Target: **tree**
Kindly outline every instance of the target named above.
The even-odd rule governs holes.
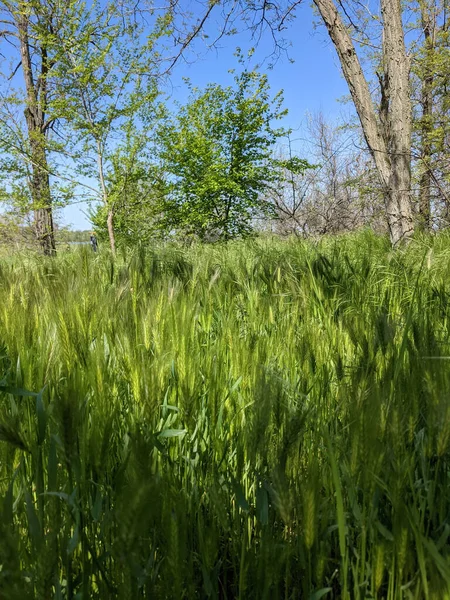
[[[381,95],[380,118],[378,118],[373,99],[357,53],[349,32],[333,0],[314,0],[338,54],[344,76],[347,82],[359,118],[366,142],[375,162],[385,197],[386,212],[391,241],[394,246],[410,237],[414,229],[411,199],[411,157],[412,109],[410,97],[409,64],[405,45],[400,0],[381,0],[381,11],[383,24],[382,61],[379,76]]]
[[[134,125],[136,134],[135,150],[142,141],[142,110],[155,96],[155,79],[165,58],[166,64],[174,65],[199,32],[195,26],[186,39],[179,34],[174,22],[184,23],[183,7],[176,2],[167,7],[157,7],[149,1],[115,3],[101,0],[59,2],[55,0],[4,0],[0,5],[0,19],[3,25],[0,37],[4,39],[6,51],[1,55],[5,62],[11,57],[10,45],[16,51],[10,72],[4,75],[4,88],[0,93],[0,145],[3,152],[1,174],[9,173],[10,178],[2,177],[3,192],[8,195],[8,203],[16,197],[22,209],[25,202],[34,211],[36,235],[46,255],[55,253],[53,210],[58,184],[67,198],[67,182],[73,194],[75,188],[97,193],[91,178],[98,180],[98,196],[107,208],[107,222],[111,247],[114,253],[114,214],[118,207],[117,190],[109,187],[113,156],[124,134],[120,129]],[[171,48],[156,48],[157,43],[169,33],[175,42]],[[10,89],[21,70],[24,80],[18,90]],[[56,168],[50,162],[57,152],[60,159]],[[21,105],[25,106],[24,114],[18,117],[16,108]],[[29,184],[29,194],[24,194],[23,181]],[[63,176],[61,166],[68,171]],[[152,22],[150,33],[146,31]]]
[[[313,0],[322,20],[336,49],[359,119],[366,142],[375,164],[384,196],[386,218],[393,246],[412,237],[414,229],[411,182],[412,106],[410,96],[410,65],[405,43],[402,19],[403,15],[400,0],[381,0],[381,16],[382,30],[382,52],[378,73],[380,86],[377,94],[372,95],[357,49],[360,50],[354,35],[358,30],[349,17],[348,6],[343,2],[336,3],[332,0]],[[286,28],[286,23],[293,18],[296,8],[301,0],[281,0],[277,2],[214,2],[223,8],[223,28],[219,35],[223,35],[229,27],[236,29],[236,22],[250,28],[259,38],[264,28],[269,28],[274,40],[276,49],[284,48],[277,35]],[[211,11],[211,3],[207,3],[200,24],[204,24]],[[371,10],[357,3],[357,10]]]
[[[273,157],[273,146],[286,131],[273,125],[287,113],[283,110],[281,92],[272,99],[267,77],[256,72],[246,70],[235,78],[235,88],[211,84],[201,93],[197,90],[192,91],[191,101],[180,110],[176,118],[170,119],[159,130],[159,153],[164,171],[167,175],[167,193],[162,208],[161,227],[168,231],[181,231],[193,234],[202,239],[215,238],[225,240],[235,237],[248,235],[254,228],[254,219],[272,214],[273,204],[264,198],[264,194],[268,189],[277,185],[282,175],[282,163]],[[291,168],[298,171],[307,167],[306,161],[292,160]]]
[[[153,42],[165,32],[165,21],[158,22],[150,35],[143,41],[142,25],[135,18],[135,12],[127,13],[112,4],[102,5],[94,4],[89,11],[83,10],[73,25],[71,35],[59,39],[63,59],[59,67],[59,97],[55,104],[55,110],[69,123],[72,136],[72,151],[79,177],[98,179],[99,195],[104,206],[111,251],[115,253],[116,244],[113,218],[125,186],[130,178],[136,177],[136,167],[148,141],[147,133],[156,96]],[[122,184],[118,184],[119,170]]]
[[[420,38],[411,50],[412,58],[412,78],[414,107],[413,136],[413,146],[417,174],[418,192],[418,206],[419,222],[422,228],[429,229],[432,225],[433,216],[447,225],[450,205],[450,163],[448,153],[448,143],[450,136],[450,103],[448,99],[448,90],[450,82],[450,34],[448,24],[448,0],[419,0],[416,10],[417,18],[412,24]]]
[[[389,5],[382,7],[381,19],[375,5],[363,5],[359,3],[339,2],[339,13],[357,52],[371,90],[377,119],[385,138],[389,141],[391,133],[390,119],[394,119],[391,107],[393,88],[386,66],[386,56],[389,34],[394,29],[400,33],[396,41],[405,47],[407,61],[408,89],[412,114],[411,167],[411,192],[410,196],[415,222],[418,226],[426,230],[442,221],[448,202],[448,185],[449,163],[444,148],[449,129],[449,115],[444,82],[448,80],[448,0],[420,0],[394,6],[397,17],[391,18],[393,14]],[[407,43],[402,39],[403,31],[393,26],[395,22],[408,32]],[[403,59],[395,62],[392,68],[394,73],[404,63]],[[386,35],[385,19],[389,19],[389,30]],[[378,85],[370,78],[377,75]]]
[[[118,160],[113,161],[112,169],[108,178],[108,187],[111,195],[114,199],[114,231],[116,242],[128,245],[147,243],[162,234],[158,226],[159,211],[162,204],[162,199],[165,192],[165,183],[163,174],[158,165],[142,159],[132,159],[131,154],[117,153]],[[99,204],[91,212],[90,217],[96,231],[101,239],[108,239],[107,218],[108,206],[104,204]]]
[[[327,121],[322,112],[308,117],[306,133],[302,146],[302,150],[316,166],[298,176],[287,171],[284,183],[272,196],[276,209],[277,216],[272,226],[275,231],[282,234],[294,234],[300,236],[334,234],[354,230],[363,226],[371,226],[384,231],[382,196],[376,176],[373,161],[366,151],[361,148],[359,131],[352,130],[339,124]],[[288,154],[292,157],[292,143],[288,139]]]
[[[44,253],[50,255],[55,253],[55,243],[48,157],[48,137],[55,120],[49,112],[49,103],[51,99],[51,84],[58,56],[54,46],[54,31],[62,29],[71,9],[71,3],[55,3],[48,1],[41,2],[20,0],[15,2],[5,1],[0,3],[1,19],[5,27],[2,36],[6,44],[16,52],[14,59],[17,66],[8,78],[13,78],[18,70],[22,71],[24,97],[23,102],[25,106],[24,113],[27,133],[24,147],[21,150],[29,165],[28,180],[31,198],[31,207],[34,212],[34,224],[36,237]],[[20,94],[9,99],[15,103],[21,102]]]
[[[15,246],[19,249],[24,247],[31,246],[35,241],[33,223],[29,223],[28,215],[23,213],[15,207],[11,207],[0,214],[0,249],[5,245],[9,250]]]

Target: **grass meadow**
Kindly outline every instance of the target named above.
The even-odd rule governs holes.
[[[385,239],[366,233],[316,242],[264,240],[186,248],[164,246],[124,252],[114,262],[107,253],[96,255],[84,247],[51,259],[29,256],[3,257],[0,263],[0,598],[7,600],[174,599],[330,599],[443,600],[450,598],[450,235],[419,239],[393,253]]]

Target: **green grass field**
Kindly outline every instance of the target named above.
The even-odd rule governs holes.
[[[115,261],[84,248],[47,260],[26,255],[1,259],[0,272],[0,598],[5,600],[48,599],[174,599],[189,598],[268,599],[450,599],[450,235],[415,240],[408,249],[392,252],[386,240],[364,233],[320,242],[262,241],[183,249],[168,246],[126,253]]]

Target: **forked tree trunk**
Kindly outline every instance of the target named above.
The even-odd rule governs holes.
[[[46,78],[48,73],[47,51],[43,43],[39,49],[41,59],[41,70],[35,82],[33,75],[33,70],[28,33],[29,21],[27,3],[22,2],[19,6],[20,11],[17,17],[17,26],[19,37],[22,66],[25,82],[27,106],[25,113],[30,147],[31,173],[30,184],[34,215],[36,237],[45,255],[52,255],[56,254],[52,209],[52,204],[46,148],[46,128],[47,82]]]
[[[409,66],[404,42],[400,0],[382,0],[382,10],[384,27],[383,51],[385,72],[383,77],[384,85],[383,95],[388,105],[386,112],[387,122],[382,126],[377,116],[368,85],[353,43],[333,0],[314,0],[338,54],[345,79],[347,83],[361,124],[364,136],[375,163],[384,194],[386,215],[392,245],[395,246],[411,237],[413,230],[411,202],[411,104],[409,92]]]

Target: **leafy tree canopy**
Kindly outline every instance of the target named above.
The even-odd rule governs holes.
[[[271,216],[274,204],[269,201],[270,193],[280,182],[286,167],[298,173],[309,167],[308,163],[300,158],[282,162],[274,157],[274,147],[279,139],[288,134],[285,129],[275,124],[288,113],[283,107],[282,91],[272,97],[267,77],[255,71],[245,70],[235,77],[235,86],[225,87],[210,83],[203,92],[193,88],[190,101],[174,117],[167,119],[158,131],[159,157],[167,179],[167,185],[158,226],[166,231],[194,234],[201,239],[227,239],[249,235],[254,230],[257,219]]]

